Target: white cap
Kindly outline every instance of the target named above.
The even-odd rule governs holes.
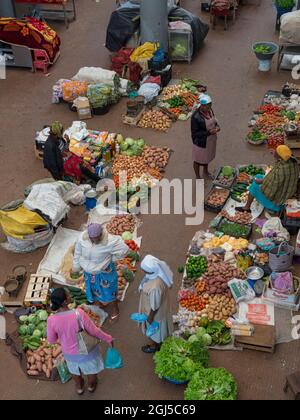
[[[212,103],[212,100],[210,96],[205,94],[201,96],[199,101],[200,105],[207,105]]]

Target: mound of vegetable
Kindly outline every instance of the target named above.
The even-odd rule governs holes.
[[[185,381],[190,380],[195,372],[209,365],[209,354],[207,348],[200,346],[199,343],[194,343],[188,342],[183,339],[174,337],[169,337],[163,344],[159,352],[155,353],[154,357],[155,365],[155,373],[161,378],[166,378],[178,381]]]
[[[48,315],[47,311],[43,310],[39,310],[34,314],[19,317],[19,321],[21,325],[19,326],[18,331],[20,337],[22,342],[22,346],[24,350],[36,350],[40,345],[42,339],[46,338],[47,332],[47,323]]]
[[[237,400],[237,385],[233,376],[224,368],[213,369],[202,369],[194,374],[185,391],[184,398],[186,400]]]

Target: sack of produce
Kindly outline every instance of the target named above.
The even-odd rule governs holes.
[[[77,97],[81,96],[85,97],[87,94],[87,90],[88,86],[86,82],[76,81],[70,81],[68,82],[64,82],[63,85],[63,97],[64,101],[69,102],[73,102]]]
[[[88,89],[87,96],[92,107],[95,108],[101,108],[112,103],[112,99],[113,89],[111,86],[104,84],[92,84],[94,85],[89,85]]]

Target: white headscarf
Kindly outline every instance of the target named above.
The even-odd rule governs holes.
[[[139,290],[140,292],[142,290],[145,283],[158,277],[163,281],[168,288],[171,288],[173,284],[173,273],[169,267],[166,263],[151,255],[147,255],[141,262],[141,267],[147,274],[143,279],[140,285]]]

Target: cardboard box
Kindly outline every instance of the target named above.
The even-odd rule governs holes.
[[[92,116],[90,104],[88,98],[84,97],[79,97],[74,101],[74,105],[77,109],[78,117],[80,120],[84,120],[92,118]]]

